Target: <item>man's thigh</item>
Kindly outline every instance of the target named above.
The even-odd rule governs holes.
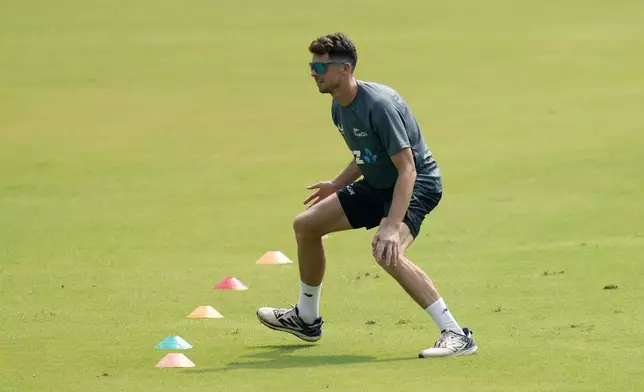
[[[312,207],[299,214],[295,221],[303,222],[307,227],[314,228],[322,234],[326,234],[339,231],[348,230],[352,228],[346,216],[338,198],[338,194],[332,194],[321,201]]]
[[[336,193],[342,208],[347,218],[349,223],[353,229],[363,228],[370,229],[379,225],[384,215],[384,208],[385,202],[382,198],[387,196],[381,191],[374,189],[363,180],[359,180],[342,188]]]

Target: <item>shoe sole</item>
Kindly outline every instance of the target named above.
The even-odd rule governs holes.
[[[478,350],[478,346],[476,345],[472,347],[471,348],[447,355],[425,356],[423,356],[422,353],[417,354],[419,358],[438,358],[451,357],[455,357],[475,354]]]
[[[289,333],[305,341],[310,342],[317,342],[322,336],[313,337],[300,333],[291,329],[281,327],[270,324],[260,317],[259,313],[257,311],[256,315],[259,321],[265,326],[273,330]]]

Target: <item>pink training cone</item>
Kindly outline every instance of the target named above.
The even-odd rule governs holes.
[[[256,262],[256,264],[288,264],[293,262],[280,251],[268,251],[260,258]]]
[[[246,290],[249,288],[236,278],[235,277],[227,276],[212,288],[218,290]]]
[[[193,367],[196,365],[183,354],[179,353],[169,353],[159,361],[155,366],[159,368],[176,368]]]
[[[211,306],[199,306],[188,315],[187,318],[223,318],[224,316]]]

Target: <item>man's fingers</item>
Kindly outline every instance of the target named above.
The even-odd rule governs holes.
[[[307,198],[303,203],[303,204],[307,204],[308,203],[316,197],[318,196],[319,192],[320,191],[316,191]]]
[[[386,242],[382,241],[378,241],[378,243],[376,246],[376,253],[375,257],[378,262],[382,262],[383,260],[384,254],[386,247]]]
[[[399,260],[399,245],[395,243],[393,245],[393,249],[391,261],[391,266],[394,267],[396,266]]]
[[[382,261],[384,264],[384,266],[389,266],[391,262],[392,250],[393,250],[390,242],[386,242],[384,246],[382,257]]]
[[[392,261],[393,251],[392,244],[388,242],[383,253],[383,260],[385,264],[386,267],[390,266]]]
[[[379,241],[378,240],[378,236],[376,235],[372,241],[372,254],[375,259],[376,257],[376,253],[377,245]]]
[[[308,189],[318,189],[321,185],[321,183],[317,183],[312,185],[311,185],[306,188]]]

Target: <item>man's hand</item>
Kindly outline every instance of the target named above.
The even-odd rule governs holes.
[[[307,187],[307,189],[318,189],[304,201],[304,205],[315,199],[313,203],[306,208],[309,209],[327,197],[331,195],[343,187],[357,180],[362,174],[361,170],[353,159],[352,159],[344,170],[332,181],[325,181]]]
[[[318,189],[314,193],[309,196],[304,202],[305,205],[315,199],[315,201],[311,205],[307,206],[307,210],[320,202],[320,201],[336,192],[338,189],[336,185],[331,181],[325,181],[319,183],[308,186],[307,189]]]
[[[389,221],[387,217],[382,219],[381,224],[373,239],[372,244],[373,255],[381,266],[386,267],[396,267],[400,253],[400,246],[399,225]]]

